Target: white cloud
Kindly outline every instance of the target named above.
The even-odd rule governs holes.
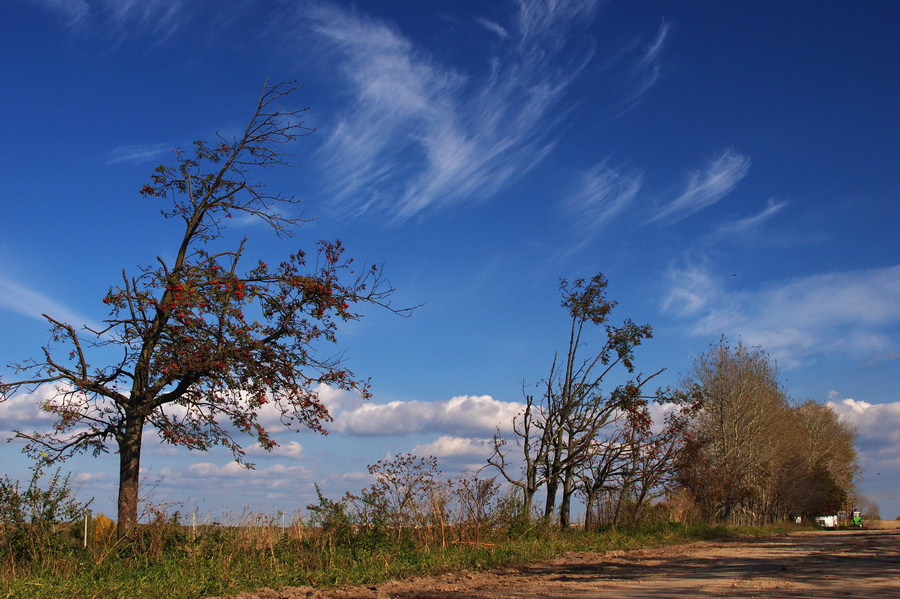
[[[900,265],[892,267],[807,276],[761,290],[729,293],[708,268],[695,266],[670,271],[670,284],[663,302],[663,307],[691,319],[690,330],[693,334],[711,337],[722,335],[741,337],[747,344],[760,346],[786,366],[794,366],[811,355],[822,352],[848,352],[859,356],[880,355],[895,348],[900,340],[896,326],[900,321]]]
[[[209,462],[202,462],[193,464],[183,473],[177,473],[170,469],[162,472],[168,483],[172,484],[172,478],[208,479],[212,478],[221,479],[227,479],[240,478],[245,479],[248,484],[253,484],[262,481],[266,481],[270,484],[286,479],[293,481],[310,478],[310,473],[307,468],[299,466],[286,466],[282,464],[276,464],[267,468],[251,469],[244,468],[236,462],[230,461],[222,465]]]
[[[896,485],[900,477],[900,416],[900,401],[881,404],[872,404],[865,401],[848,398],[840,399],[840,393],[830,392],[828,404],[843,420],[854,425],[857,432],[857,451],[862,472],[860,478],[860,490],[871,500],[878,504],[883,518],[888,519],[900,516],[900,491]]]
[[[112,33],[118,35],[124,34],[128,29],[141,28],[152,32],[162,39],[166,38],[179,28],[182,22],[185,5],[183,0],[31,0],[36,4],[59,17],[71,31],[83,33],[89,29],[106,34]]]
[[[475,21],[484,28],[502,39],[505,39],[509,37],[509,33],[499,24],[486,18],[476,17]]]
[[[332,428],[336,431],[354,435],[373,436],[401,435],[422,432],[436,432],[465,435],[492,434],[497,426],[508,427],[513,417],[524,407],[520,403],[499,401],[486,396],[458,396],[446,401],[433,402],[411,401],[406,402],[396,401],[384,404],[367,403],[351,410],[337,414]]]
[[[411,451],[412,455],[425,456],[432,456],[438,459],[440,463],[449,458],[455,459],[464,458],[470,459],[477,458],[487,458],[490,452],[482,440],[461,437],[447,436],[442,436],[432,442],[415,446]]]
[[[315,390],[318,399],[328,410],[332,415],[348,409],[352,409],[365,404],[357,393],[331,387],[325,384],[318,384]],[[287,431],[282,418],[282,412],[277,403],[270,401],[255,410],[258,415],[258,422],[271,433],[276,434]],[[179,415],[184,413],[184,409],[179,406],[170,404],[166,406],[166,410]],[[294,427],[300,431],[306,430],[301,423],[294,423]],[[326,428],[329,428],[329,422],[323,422]]]
[[[674,223],[716,203],[732,191],[739,181],[749,173],[750,159],[731,150],[727,150],[709,163],[703,171],[695,171],[690,174],[684,191],[654,216],[651,221],[664,221],[668,224]]]
[[[191,477],[201,478],[220,477],[227,477],[244,476],[248,470],[236,462],[229,462],[222,466],[209,462],[199,462],[188,467],[187,472]],[[163,474],[172,474],[170,471]]]
[[[534,167],[552,149],[552,134],[559,115],[558,103],[591,55],[590,46],[569,54],[574,26],[592,17],[596,2],[524,0],[519,3],[519,16],[501,55],[492,58],[488,77],[471,77],[446,66],[420,51],[396,29],[385,23],[320,3],[304,13],[316,32],[340,57],[340,70],[350,85],[351,103],[332,128],[323,150],[332,168],[334,193],[345,209],[358,213],[374,210],[386,211],[402,219],[436,206],[487,198]]]
[[[438,465],[445,476],[451,476],[455,473],[470,472],[477,472],[487,467],[487,460],[491,453],[491,443],[489,439],[479,439],[444,435],[429,443],[417,445],[411,449],[410,453],[419,456],[432,456],[438,459]],[[510,461],[515,462],[516,458],[512,457]]]
[[[55,415],[43,410],[41,406],[55,398],[57,393],[53,385],[42,385],[33,392],[17,394],[0,403],[0,419],[7,429],[34,429],[38,428],[47,429],[56,419]]]
[[[156,160],[165,154],[169,146],[162,144],[156,144],[154,145],[130,145],[118,147],[107,154],[106,160],[106,164],[109,165],[120,163],[139,164]]]
[[[872,459],[886,458],[893,459],[900,455],[900,401],[886,404],[871,404],[864,401],[848,398],[837,401],[833,400],[826,403],[845,421],[854,424],[857,429],[859,447]]]
[[[84,323],[97,331],[101,327],[95,323],[71,310],[62,304],[38,292],[0,276],[0,309],[6,309],[27,317],[49,324],[42,315],[47,314],[56,319],[71,324],[77,328]]]
[[[758,213],[718,227],[715,234],[716,238],[730,238],[736,236],[744,235],[756,229],[763,223],[767,221],[783,210],[789,204],[786,202],[777,202],[773,199],[769,199],[766,208]]]
[[[77,472],[74,477],[74,482],[79,485],[89,483],[107,482],[110,478],[106,472]]]
[[[286,458],[294,460],[301,459],[304,455],[304,449],[302,445],[295,441],[290,441],[286,442],[279,442],[279,445],[270,451],[268,451],[257,444],[249,445],[246,448],[246,453],[254,459],[260,456],[271,456],[277,458]]]
[[[617,170],[608,166],[605,161],[579,174],[579,185],[570,196],[564,200],[562,206],[567,215],[575,221],[581,229],[596,230],[622,212],[635,198],[641,186],[642,178],[640,173],[635,171],[625,172],[623,168]]]

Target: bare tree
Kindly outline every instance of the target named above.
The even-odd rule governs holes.
[[[646,376],[640,374],[611,390],[602,388],[609,373],[619,368],[630,374],[634,373],[634,349],[653,334],[649,325],[637,325],[628,319],[618,326],[609,323],[609,315],[616,303],[606,297],[607,280],[601,273],[589,279],[561,280],[561,305],[569,315],[568,349],[561,359],[558,353],[553,358],[548,376],[540,384],[543,393],[538,400],[526,394],[526,410],[513,421],[513,429],[524,460],[524,475],[519,479],[509,472],[507,443],[497,434],[494,439],[494,452],[488,463],[498,468],[506,479],[524,491],[526,508],[529,515],[534,494],[541,485],[546,485],[545,518],[550,519],[555,512],[557,497],[561,490],[560,523],[564,527],[570,524],[571,499],[576,489],[577,471],[591,456],[598,433],[620,415],[640,410],[647,400],[641,388],[662,371]],[[591,326],[603,327],[600,346],[589,350]]]
[[[286,110],[278,106],[297,85],[265,86],[245,131],[237,138],[195,143],[191,150],[178,149],[174,166],[159,166],[140,192],[145,198],[169,200],[164,216],[181,222],[185,228],[170,260],[158,256],[156,267],[143,267],[137,276],[127,275],[102,298],[111,313],[101,330],[81,329],[46,314],[53,336],[39,357],[14,365],[23,378],[0,383],[0,398],[5,399],[21,389],[52,384],[57,394],[41,407],[58,417],[52,432],[15,432],[28,441],[27,450],[49,462],[89,450],[98,455],[114,445],[119,455],[118,531],[121,536],[137,523],[142,433],[147,425],[156,428],[165,442],[199,450],[222,444],[241,463],[244,453],[235,433],[249,433],[266,450],[277,444],[258,418],[263,405],[274,404],[288,428],[307,427],[323,433],[330,416],[316,394],[322,384],[370,395],[367,384],[342,366],[342,356],[317,353],[319,342],[335,342],[339,322],[361,317],[355,310],[360,304],[386,305],[392,290],[374,266],[356,273],[340,242],[320,242],[317,253],[309,259],[301,249],[273,268],[259,260],[244,270],[246,238],[227,248],[220,243],[232,216],[241,215],[264,222],[280,236],[289,236],[302,219],[288,212],[298,200],[269,192],[253,176],[261,171],[287,163],[279,147],[314,131],[301,121],[305,109]],[[95,363],[117,354],[112,363]]]
[[[627,502],[630,506],[630,511],[626,517],[633,522],[639,521],[641,510],[651,501],[665,494],[673,481],[674,465],[684,447],[683,435],[689,424],[694,407],[687,398],[676,393],[666,398],[674,407],[664,415],[661,428],[657,431],[652,430],[648,419],[630,418],[626,425],[627,462],[623,469],[623,481],[616,521],[620,521],[621,509]]]
[[[521,490],[523,497],[522,514],[527,518],[531,517],[535,494],[546,481],[540,469],[546,457],[547,443],[540,406],[535,404],[534,395],[525,395],[526,404],[524,410],[512,418],[512,431],[516,439],[516,445],[523,459],[522,476],[516,476],[515,458],[510,458],[511,450],[508,441],[504,439],[498,429],[492,440],[492,455],[487,459],[488,465],[495,467],[510,484]]]
[[[584,530],[591,530],[601,524],[597,507],[601,497],[608,496],[621,488],[619,481],[624,474],[628,461],[629,446],[626,442],[625,431],[620,427],[615,427],[612,433],[601,439],[595,439],[589,458],[577,472],[578,476],[577,490],[581,493],[584,499],[585,511]]]

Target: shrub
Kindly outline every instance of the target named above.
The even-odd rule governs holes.
[[[78,528],[71,525],[81,519],[92,500],[84,503],[77,501],[70,483],[70,473],[62,477],[59,468],[43,482],[44,476],[43,465],[38,465],[33,468],[32,476],[27,488],[22,489],[20,482],[5,475],[0,480],[0,538],[0,556],[9,564],[38,561],[50,551],[77,547]]]

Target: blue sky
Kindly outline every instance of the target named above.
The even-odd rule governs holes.
[[[264,80],[297,80],[305,85],[290,101],[319,131],[290,147],[301,167],[267,173],[268,187],[304,199],[304,214],[317,217],[287,242],[251,225],[237,225],[231,234],[250,237],[249,255],[274,260],[320,239],[340,238],[358,260],[382,263],[402,305],[422,305],[409,320],[376,311],[341,331],[350,368],[373,381],[374,398],[367,404],[327,389],[324,394],[336,417],[330,436],[282,435],[280,451],[255,454],[256,471],[238,470],[223,452],[193,453],[160,445],[148,436],[143,463],[156,502],[180,501],[207,511],[300,509],[313,498],[314,481],[332,496],[366,484],[365,464],[399,452],[433,453],[447,474],[484,464],[484,441],[516,412],[524,383],[539,380],[567,339],[557,280],[605,273],[618,306],[614,316],[653,325],[654,337],[638,352],[638,367],[647,373],[667,367],[662,383],[675,384],[694,356],[723,335],[765,348],[779,363],[782,380],[792,398],[828,402],[858,427],[864,490],[890,519],[900,515],[900,247],[898,243],[899,5],[895,2],[596,2],[580,0],[338,2],[127,0],[6,0],[0,25],[0,68],[3,76],[0,163],[4,212],[0,228],[0,363],[33,356],[49,338],[41,311],[77,323],[99,323],[105,316],[100,299],[121,274],[169,254],[180,230],[137,192],[173,148],[239,130],[249,116]],[[95,508],[111,513],[115,495],[115,456],[71,461],[83,495],[96,497]],[[3,428],[45,426],[33,397],[20,396],[0,406]],[[16,443],[0,447],[5,470],[21,476],[27,466]]]

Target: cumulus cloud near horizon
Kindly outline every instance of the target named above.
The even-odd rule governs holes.
[[[879,506],[882,518],[889,519],[900,516],[900,490],[896,484],[900,479],[900,401],[877,404],[851,398],[842,398],[838,392],[831,391],[827,404],[845,422],[852,424],[856,429],[857,437],[856,444],[861,470],[858,483],[865,496]]]
[[[19,393],[10,397],[4,401],[0,401],[0,418],[4,423],[18,428],[25,427],[49,427],[56,419],[55,415],[42,409],[42,407],[46,402],[51,401],[58,395],[54,385],[42,385],[33,391]]]
[[[474,436],[492,434],[498,426],[507,427],[514,417],[525,406],[518,402],[502,402],[487,395],[475,396],[462,395],[443,401],[427,402],[415,400],[411,401],[394,401],[382,404],[366,403],[349,410],[336,413],[332,429],[337,432],[362,436],[388,436],[427,432]]]
[[[850,398],[838,399],[833,392],[832,399],[826,403],[841,419],[854,425],[859,436],[858,441],[860,449],[874,458],[882,458],[895,462],[900,469],[900,401],[880,404],[874,404],[861,400],[857,400]]]

